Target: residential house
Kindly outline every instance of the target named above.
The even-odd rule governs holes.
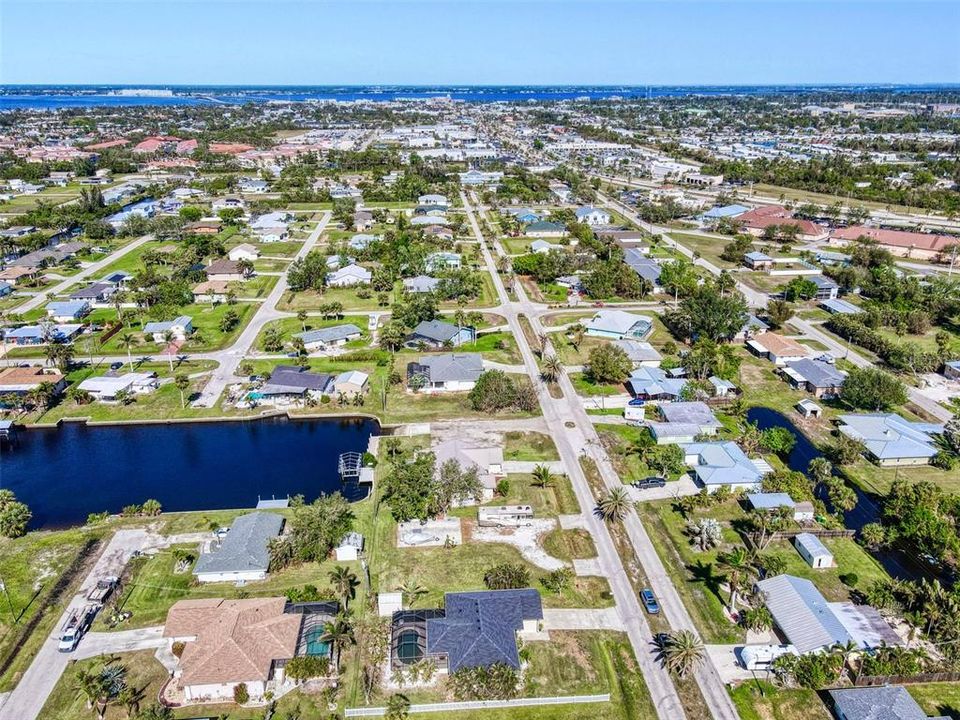
[[[743,230],[757,237],[763,236],[766,229],[771,226],[793,226],[798,228],[798,240],[809,242],[816,242],[826,239],[829,235],[828,230],[809,220],[795,219],[790,211],[780,206],[761,206],[738,216],[737,221]]]
[[[815,397],[828,399],[838,397],[841,393],[842,386],[846,378],[846,373],[837,369],[835,365],[818,359],[803,358],[799,360],[787,362],[781,371],[794,387],[804,389]]]
[[[154,342],[161,343],[167,342],[168,332],[174,341],[184,341],[193,331],[192,318],[189,316],[180,316],[170,321],[149,322],[143,328],[143,334],[152,336]]]
[[[659,286],[659,280],[661,272],[660,266],[656,261],[645,254],[645,249],[631,247],[624,250],[624,262],[640,277],[648,282],[655,288]]]
[[[734,441],[719,441],[717,442],[697,442],[684,446],[685,463],[690,467],[694,480],[704,487],[711,493],[721,486],[727,486],[734,490],[742,489],[751,490],[759,490],[762,478],[771,468],[761,460],[751,460]]]
[[[864,312],[861,308],[845,300],[835,298],[822,301],[819,305],[828,312],[832,314],[854,315]]]
[[[660,412],[665,422],[651,421],[647,423],[649,429],[657,444],[683,444],[692,443],[699,437],[705,435],[715,435],[721,425],[707,405],[702,402],[695,401],[691,402],[676,402],[660,405]]]
[[[3,341],[19,346],[41,345],[49,342],[60,343],[68,343],[83,331],[83,324],[61,324],[52,326],[30,325],[21,327],[6,331]]]
[[[424,392],[460,392],[472,389],[483,372],[482,356],[478,353],[448,353],[435,355],[421,356],[418,361],[409,363],[407,369],[407,381],[409,387],[417,387]]]
[[[952,380],[960,380],[960,360],[949,360],[944,363],[943,373],[942,373],[945,378]]]
[[[246,280],[250,276],[250,271],[242,266],[240,261],[228,260],[220,259],[213,262],[205,268],[206,273],[208,280],[214,281],[233,282],[238,282]]]
[[[429,293],[433,292],[437,289],[441,282],[439,279],[425,275],[419,275],[412,278],[407,278],[403,280],[404,291],[409,293],[418,294]]]
[[[28,281],[33,280],[39,277],[41,272],[38,266],[9,266],[0,271],[0,281],[18,285],[23,281]]]
[[[651,334],[653,327],[653,321],[650,317],[619,310],[604,309],[597,312],[593,318],[586,324],[586,336],[600,337],[618,340],[629,339],[638,339],[643,340]]]
[[[566,233],[566,227],[561,223],[552,222],[543,220],[538,220],[527,225],[524,230],[524,234],[529,237],[536,237],[540,238],[551,237],[563,237]]]
[[[610,214],[604,210],[593,207],[588,206],[579,208],[574,212],[578,222],[593,226],[609,225],[611,217]]]
[[[861,414],[841,415],[838,419],[840,423],[839,432],[847,437],[863,444],[868,458],[882,467],[926,465],[937,454],[938,449],[934,435],[943,433],[944,425],[909,421],[894,413],[869,413]]]
[[[814,520],[814,510],[813,505],[810,501],[795,502],[789,494],[781,492],[760,492],[746,495],[746,501],[752,509],[771,512],[780,508],[787,508],[791,513],[794,520],[798,522],[806,522]]]
[[[449,202],[446,196],[441,194],[426,194],[418,197],[418,206],[437,206],[446,209],[449,207]]]
[[[353,224],[356,231],[362,232],[370,228],[374,225],[374,220],[371,212],[362,210],[357,210],[353,216]]]
[[[368,284],[372,281],[372,272],[357,264],[352,264],[339,269],[327,275],[327,284],[331,287],[349,287]]]
[[[248,243],[243,243],[229,250],[227,255],[229,260],[235,262],[243,260],[252,262],[260,257],[260,252],[258,248]]]
[[[70,296],[70,300],[84,302],[89,304],[96,303],[103,304],[108,302],[109,300],[118,290],[117,285],[109,282],[99,281],[73,292]]]
[[[821,275],[814,275],[807,278],[817,286],[817,291],[814,299],[821,301],[828,300],[835,300],[839,292],[839,286],[835,281],[828,277]]]
[[[54,322],[65,323],[78,320],[91,312],[91,305],[85,300],[71,300],[69,301],[56,301],[48,303],[45,307],[47,314]]]
[[[482,488],[481,497],[457,497],[453,499],[454,506],[465,506],[483,502],[488,502],[493,499],[497,483],[506,475],[502,448],[494,446],[484,446],[468,439],[452,438],[440,442],[432,447],[436,460],[436,472],[439,473],[446,462],[456,461],[462,470],[476,469]]]
[[[334,326],[309,330],[294,335],[303,340],[305,348],[309,351],[326,350],[342,346],[351,341],[362,337],[362,330],[353,324],[343,324]]]
[[[641,366],[634,369],[626,383],[627,390],[636,398],[645,401],[654,400],[664,402],[671,402],[679,399],[687,382],[684,378],[671,378],[665,371],[655,367]]]
[[[263,194],[267,192],[269,188],[269,184],[264,180],[257,178],[241,178],[237,186],[239,191],[244,194]]]
[[[549,242],[543,239],[536,239],[530,243],[529,250],[535,254],[545,254],[556,251],[561,253],[563,250],[563,246]]]
[[[778,367],[806,358],[810,353],[808,348],[794,340],[771,332],[766,332],[746,341],[746,345],[756,354],[768,359]]]
[[[826,691],[832,700],[833,712],[838,720],[948,720],[948,716],[929,717],[905,687],[898,685],[884,685],[882,686],[860,687],[830,690]]]
[[[350,249],[360,252],[366,249],[370,244],[379,240],[379,236],[366,233],[358,233],[353,235],[347,244]]]
[[[816,535],[807,532],[796,535],[793,539],[794,545],[800,555],[811,568],[816,569],[824,569],[834,566],[834,559],[832,554]]]
[[[235,686],[244,683],[251,698],[261,700],[269,688],[283,681],[283,665],[296,655],[303,614],[287,612],[286,597],[233,599],[209,598],[177,601],[169,610],[162,634],[173,642],[184,643],[172,681],[187,702],[233,702]]]
[[[829,241],[831,245],[847,245],[863,238],[873,241],[894,254],[903,257],[923,259],[933,259],[946,249],[957,243],[957,237],[948,235],[876,228],[864,226],[851,226],[832,230]]]
[[[749,268],[753,270],[764,271],[769,270],[773,267],[774,259],[770,256],[762,252],[755,251],[744,254],[744,264]]]
[[[367,392],[369,378],[368,374],[357,370],[350,370],[339,374],[333,379],[333,383],[331,391],[336,394],[342,394],[348,397],[352,397],[358,395],[362,395]]]
[[[451,222],[446,216],[435,214],[430,214],[426,215],[417,215],[410,220],[410,225],[415,227],[428,228],[438,226],[447,226],[451,224]]]
[[[0,370],[0,396],[7,395],[24,396],[46,384],[52,388],[55,395],[59,394],[66,388],[66,379],[63,374],[54,369],[34,366],[26,367],[10,367]]]
[[[757,581],[756,587],[773,618],[776,631],[801,654],[822,651],[837,645],[845,646],[851,644],[863,651],[885,646],[902,646],[903,642],[877,611],[868,605],[856,605],[846,602],[828,602],[809,579],[783,574]]]
[[[648,342],[639,340],[627,339],[615,340],[612,344],[624,351],[634,368],[645,367],[658,368],[662,360],[660,353]]]
[[[133,395],[142,395],[151,393],[159,387],[159,381],[155,372],[130,372],[123,374],[117,374],[111,373],[101,376],[87,378],[78,385],[79,389],[88,393],[96,401],[107,403],[114,403],[118,401],[118,396],[122,394]]]
[[[235,196],[226,196],[228,197],[217,198],[213,200],[211,206],[213,213],[218,213],[222,210],[231,209],[237,209],[246,212],[246,204],[243,199]]]
[[[277,366],[266,382],[256,393],[260,400],[277,405],[304,403],[311,399],[319,401],[323,395],[329,395],[332,383],[332,376],[326,373],[314,373],[302,367],[286,366]]]
[[[236,518],[222,540],[208,551],[201,553],[193,569],[193,574],[199,582],[248,582],[266,579],[270,561],[268,547],[271,540],[279,536],[284,523],[284,516],[275,513],[263,512],[253,512]]]
[[[467,186],[475,187],[482,186],[494,187],[499,184],[503,177],[503,172],[497,171],[485,172],[474,169],[470,169],[469,171],[459,174],[461,184]]]
[[[200,283],[193,287],[192,292],[195,303],[211,303],[220,304],[227,301],[230,291],[228,282],[220,280],[209,280]]]
[[[407,337],[405,345],[411,348],[418,348],[422,346],[429,348],[440,349],[446,347],[459,347],[476,339],[475,328],[458,326],[441,320],[421,321]]]
[[[425,268],[428,273],[432,273],[448,269],[457,269],[461,267],[461,255],[451,252],[436,252],[428,255],[425,260]]]
[[[745,322],[739,331],[734,335],[733,339],[738,340],[747,340],[752,337],[760,334],[770,329],[768,324],[761,320],[753,314],[749,314]]]
[[[196,235],[215,235],[220,233],[223,224],[221,220],[217,219],[201,220],[187,224],[184,228],[185,232]]]

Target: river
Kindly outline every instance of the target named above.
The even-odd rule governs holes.
[[[165,511],[177,511],[255,507],[258,500],[301,494],[309,501],[321,494],[341,490],[351,500],[360,499],[367,492],[354,484],[341,486],[337,464],[339,453],[366,450],[369,437],[379,431],[377,421],[365,418],[302,420],[271,418],[246,421],[102,426],[68,423],[53,429],[18,429],[12,443],[0,450],[0,487],[12,490],[34,513],[32,528],[54,528],[83,523],[90,512],[119,512],[123,506],[154,498],[160,501]]]

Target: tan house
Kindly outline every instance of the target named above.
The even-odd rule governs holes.
[[[40,271],[37,267],[21,266],[11,266],[0,271],[0,281],[4,281],[15,285],[24,280],[29,280],[40,276]]]
[[[186,701],[233,701],[235,685],[244,683],[252,700],[261,699],[266,692],[282,684],[284,677],[284,664],[296,654],[302,619],[302,614],[285,612],[288,600],[280,597],[230,600],[218,598],[178,601],[169,611],[164,629],[164,637],[185,644],[173,677],[174,691],[180,691]]]
[[[64,375],[58,371],[51,368],[45,368],[36,366],[28,367],[11,367],[0,371],[0,395],[26,395],[45,383],[49,383],[57,394],[63,391],[66,386],[66,381]]]
[[[810,354],[808,348],[794,340],[771,332],[766,332],[746,341],[746,344],[754,353],[768,359],[778,367],[782,367],[788,363],[806,358]]]
[[[229,282],[246,280],[249,275],[249,271],[242,268],[240,261],[226,260],[221,259],[213,262],[206,268],[206,273],[209,281],[224,281]]]
[[[221,303],[226,302],[229,289],[229,282],[221,280],[209,280],[200,283],[193,288],[192,292],[196,303]]]

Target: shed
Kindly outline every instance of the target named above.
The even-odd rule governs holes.
[[[395,612],[399,612],[403,610],[403,597],[402,592],[382,592],[377,595],[378,611],[379,617],[391,617]]]
[[[798,412],[806,418],[815,417],[813,418],[818,418],[822,416],[822,408],[817,404],[811,400],[804,398],[798,402],[795,406]]]
[[[834,559],[832,554],[820,540],[818,537],[810,533],[800,533],[794,539],[794,543],[797,550],[804,559],[812,568],[817,569],[828,568],[834,566]]]
[[[335,557],[338,562],[350,561],[354,561],[358,559],[364,545],[364,538],[359,532],[349,532],[343,538],[335,549]]]

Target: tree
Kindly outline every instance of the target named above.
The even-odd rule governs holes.
[[[825,485],[833,476],[833,464],[825,457],[815,457],[808,463],[807,474],[813,482],[815,488]]]
[[[864,545],[873,550],[879,549],[886,544],[886,532],[882,524],[875,522],[864,524],[860,531],[860,538]]]
[[[616,383],[623,382],[629,375],[632,369],[632,364],[624,350],[616,345],[604,344],[591,349],[587,363],[590,376],[595,383]]]
[[[386,705],[386,710],[384,716],[387,720],[405,720],[408,716],[411,704],[407,696],[400,693],[394,693],[388,699]]]
[[[346,616],[340,614],[324,626],[324,631],[321,637],[322,640],[330,643],[332,650],[332,656],[339,662],[340,653],[343,647],[347,645],[356,643],[356,639],[353,629]]]
[[[219,329],[223,332],[227,333],[234,329],[240,323],[240,317],[236,310],[229,308],[223,314],[218,324]]]
[[[516,696],[520,680],[518,672],[512,667],[503,663],[495,663],[488,666],[481,665],[462,668],[449,675],[449,682],[453,689],[454,697],[458,700],[503,700],[510,699]]]
[[[545,588],[557,594],[561,594],[573,579],[574,575],[572,569],[568,567],[562,567],[549,573],[540,581]]]
[[[850,370],[844,382],[841,400],[852,408],[878,411],[887,410],[905,403],[908,398],[904,384],[892,375],[878,368],[870,366],[863,368],[855,367]]]
[[[442,464],[431,496],[430,509],[433,514],[443,514],[453,505],[459,505],[471,500],[476,501],[482,498],[483,486],[478,474],[478,470],[475,465],[464,469],[456,459],[451,458]]]
[[[152,516],[159,516],[162,512],[162,505],[157,499],[147,499],[140,507],[140,513],[145,516],[151,517]]]
[[[506,563],[490,567],[484,575],[484,583],[489,589],[494,590],[526,588],[530,585],[530,573],[524,565]]]
[[[308,315],[306,310],[300,310],[297,314],[297,318],[300,322],[302,331],[306,333],[306,322]]]
[[[155,703],[142,711],[136,716],[136,720],[173,720],[174,716],[171,708]]]
[[[781,426],[775,426],[762,431],[760,439],[762,447],[782,457],[787,457],[792,452],[797,440],[796,435],[790,430]]]
[[[792,304],[784,300],[777,299],[773,299],[768,303],[766,311],[767,319],[771,327],[776,329],[781,327],[794,315],[795,309]]]
[[[121,344],[123,344],[126,350],[128,358],[128,366],[132,372],[133,368],[131,350],[131,346],[135,344],[137,340],[137,336],[134,333],[126,332],[121,335],[120,340]]]
[[[623,487],[618,487],[608,491],[608,493],[598,502],[597,509],[599,515],[607,521],[622,520],[633,506],[633,502],[630,497],[629,492]]]
[[[666,669],[680,678],[685,678],[699,667],[705,660],[705,651],[702,641],[689,630],[681,630],[672,634],[658,636],[658,658]]]
[[[697,286],[698,279],[696,269],[691,262],[684,260],[675,260],[662,264],[660,273],[659,282],[666,292],[683,297],[691,294]]]
[[[645,461],[649,469],[664,477],[679,475],[685,467],[684,454],[679,446],[670,444],[650,447],[645,454]]]
[[[751,607],[744,610],[741,614],[741,621],[746,628],[755,632],[760,632],[768,630],[773,626],[773,619],[771,613],[766,607],[761,605],[757,607]]]
[[[190,387],[190,379],[186,374],[178,373],[174,379],[175,384],[180,393],[181,403],[182,408],[185,408],[185,391]]]
[[[737,601],[742,584],[751,569],[750,558],[749,554],[745,547],[739,546],[731,551],[718,556],[718,563],[726,572],[730,596],[730,612],[737,612]]]
[[[840,477],[832,477],[827,484],[828,499],[835,512],[848,512],[856,506],[857,502],[857,496],[854,490],[848,487]]]
[[[742,294],[737,291],[722,295],[713,284],[705,284],[698,287],[680,303],[678,308],[670,310],[664,314],[664,320],[677,336],[683,338],[697,338],[704,337],[717,342],[731,338],[742,329],[748,318],[747,304]]]
[[[555,478],[548,465],[538,464],[534,468],[531,474],[532,476],[532,481],[535,486],[542,488],[552,487],[555,483],[556,478]]]
[[[809,300],[815,297],[818,289],[816,283],[805,277],[797,277],[792,280],[784,287],[783,291],[784,301],[791,302]]]
[[[349,602],[356,596],[356,590],[360,583],[357,577],[349,568],[342,566],[336,566],[328,572],[328,576],[342,608],[346,609]]]
[[[323,494],[310,504],[303,504],[295,507],[291,521],[290,541],[293,545],[294,553],[297,559],[304,562],[323,560],[343,537],[353,526],[354,515],[349,503],[339,492]]]
[[[240,705],[246,704],[250,699],[249,691],[247,685],[242,682],[234,686],[233,693],[234,701]]]
[[[482,373],[467,397],[473,410],[484,413],[494,413],[500,410],[513,409],[524,411],[533,411],[537,406],[537,399],[535,393],[529,383],[524,384],[510,377],[504,372],[500,370],[491,370]]]
[[[7,489],[0,489],[0,536],[8,538],[17,538],[24,535],[32,518],[32,513],[28,506],[24,503],[17,501],[14,493]]]
[[[419,597],[429,592],[427,588],[415,581],[408,581],[401,585],[398,589],[402,594],[404,603],[409,607],[413,606]]]
[[[562,361],[555,355],[551,354],[544,357],[542,362],[541,375],[544,380],[548,382],[556,382],[565,370]]]

